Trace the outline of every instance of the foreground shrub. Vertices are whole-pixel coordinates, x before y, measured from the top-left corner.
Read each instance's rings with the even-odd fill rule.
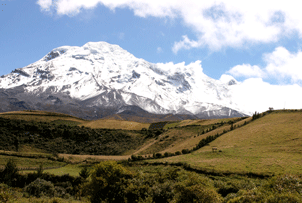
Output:
[[[91,172],[91,180],[87,183],[85,185],[82,193],[87,195],[92,203],[98,203],[103,201],[116,202],[124,202],[124,196],[125,198],[124,189],[127,184],[127,180],[132,176],[130,172],[125,169],[125,168],[118,164],[114,161],[104,161],[95,166]]]
[[[5,166],[5,168],[2,173],[1,176],[2,176],[1,178],[4,183],[10,186],[14,186],[17,181],[18,171],[18,169],[14,160],[13,159],[9,159]]]
[[[295,194],[291,193],[285,193],[287,194],[282,193],[279,193],[271,195],[270,196],[266,198],[266,202],[269,203],[277,203],[275,202],[282,203],[295,203],[302,202],[302,198],[301,195],[300,195],[296,193]]]
[[[240,190],[237,194],[231,193],[224,199],[229,201],[226,202],[228,203],[241,203],[264,202],[266,195],[266,194],[257,189],[252,189],[254,190]]]
[[[25,191],[31,195],[36,197],[40,197],[45,195],[46,196],[53,197],[55,192],[55,188],[53,184],[54,183],[52,183],[48,181],[42,180],[44,179],[37,178],[36,180],[31,183],[27,186],[25,187]]]
[[[79,174],[80,176],[81,177],[86,180],[89,176],[89,171],[87,166],[84,166],[81,170]]]
[[[191,152],[187,149],[183,149],[182,152],[182,154],[187,154]]]
[[[144,178],[143,178],[142,174],[140,174],[135,177],[129,180],[127,187],[125,189],[125,199],[129,202],[152,202],[152,191],[150,186],[148,182],[149,181]]]
[[[232,193],[236,193],[240,190],[251,190],[256,187],[256,184],[251,180],[247,179],[243,180],[233,179],[231,180],[221,180],[215,181],[214,186],[218,189],[218,193],[225,197],[229,194]]]
[[[209,202],[213,203],[217,203],[222,202],[220,195],[213,189],[203,187],[200,185],[193,185],[193,186],[181,188],[181,189],[176,200],[177,203],[197,202],[200,203],[209,203]]]
[[[175,202],[179,203],[192,202],[196,202],[205,203],[209,202],[214,203],[222,202],[222,197],[217,192],[214,187],[214,184],[212,180],[206,177],[201,176],[193,173],[181,173],[177,179],[177,182],[175,186]]]
[[[16,199],[16,197],[14,193],[15,192],[11,190],[8,186],[4,184],[0,184],[0,202],[1,202],[5,203]]]
[[[232,203],[258,202],[273,203],[277,202],[280,203],[295,203],[302,202],[302,179],[298,176],[285,174],[283,175],[271,178],[265,185],[252,188],[254,189],[247,189],[247,187],[240,187],[245,188],[236,193],[232,193],[228,194],[225,198],[225,202]]]
[[[284,174],[284,175],[279,176],[272,178],[270,182],[265,186],[266,189],[271,190],[274,192],[280,193],[281,192],[291,192],[291,193],[295,192],[301,195],[302,195],[302,178],[299,177],[295,175]]]

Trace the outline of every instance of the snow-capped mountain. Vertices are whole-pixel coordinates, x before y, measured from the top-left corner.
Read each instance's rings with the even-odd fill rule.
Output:
[[[17,69],[0,78],[0,99],[2,99],[0,110],[5,111],[15,108],[46,110],[50,108],[77,116],[77,112],[86,112],[85,116],[80,117],[99,118],[105,115],[121,113],[126,106],[136,106],[150,113],[159,114],[185,114],[194,115],[201,118],[208,117],[226,117],[239,116],[251,113],[239,108],[232,99],[231,90],[238,82],[230,76],[225,76],[219,80],[212,79],[204,74],[201,67],[200,61],[187,65],[183,63],[177,64],[170,63],[164,64],[154,64],[137,58],[117,45],[112,45],[105,42],[90,42],[81,47],[71,46],[65,46],[54,49],[40,60],[23,68]],[[103,113],[105,108],[107,113]]]

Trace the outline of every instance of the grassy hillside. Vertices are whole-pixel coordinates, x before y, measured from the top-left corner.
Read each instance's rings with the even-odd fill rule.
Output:
[[[0,150],[13,151],[28,152],[42,152],[55,153],[78,154],[103,155],[123,155],[129,151],[137,149],[139,147],[151,138],[154,137],[153,132],[131,131],[111,129],[91,129],[91,128],[68,125],[52,122],[45,122],[27,121],[16,119],[6,119],[0,117]]]
[[[99,187],[92,187],[92,175],[88,180],[86,192],[93,188],[97,189],[95,194],[104,194],[102,198],[112,199],[119,195],[130,202],[193,202],[249,202],[301,202],[302,181],[301,177],[302,165],[302,110],[300,111],[275,111],[262,116],[255,115],[251,118],[216,119],[208,120],[186,120],[169,122],[164,129],[147,130],[149,124],[145,124],[120,120],[85,121],[65,120],[72,117],[57,115],[43,115],[40,117],[55,117],[60,119],[39,122],[28,117],[4,119],[0,114],[0,150],[0,167],[0,182],[21,187],[16,190],[0,183],[0,197],[15,198],[13,202],[72,202],[81,193],[80,184],[85,182],[79,175],[86,176],[82,172],[97,165],[100,177],[107,182],[106,171],[113,175],[109,178],[116,177],[117,182],[110,182],[109,189]],[[51,182],[56,190],[57,197],[70,199],[51,199],[45,196],[35,199],[23,193],[27,185],[38,177]],[[17,167],[23,171],[14,176],[13,180],[6,178],[10,171],[1,170],[11,157],[15,160]],[[166,156],[166,158],[141,160],[154,153],[156,158]],[[43,174],[37,174],[37,168],[42,164],[44,168]],[[125,160],[120,162],[124,167],[112,161],[104,163],[104,160]],[[171,156],[184,149],[190,149],[183,152],[188,154]],[[69,195],[61,196],[60,190]],[[217,152],[212,152],[213,147],[218,148]],[[18,148],[18,152],[12,151]],[[131,161],[127,162],[128,157]],[[116,129],[120,127],[125,129]],[[273,177],[269,175],[278,175]]]
[[[9,116],[11,120],[2,132],[5,136],[1,138],[3,144],[1,148],[7,150],[15,150],[16,136],[19,140],[19,152],[49,152],[53,149],[57,149],[57,153],[62,153],[62,156],[75,162],[87,159],[95,160],[114,159],[128,159],[130,154],[141,155],[151,155],[155,153],[173,153],[187,149],[191,150],[202,140],[210,136],[222,135],[215,140],[200,149],[189,154],[161,159],[155,161],[184,162],[193,166],[216,171],[248,172],[299,173],[302,169],[301,163],[302,153],[302,111],[275,111],[251,122],[252,118],[233,118],[227,119],[193,120],[174,121],[166,124],[163,130],[146,131],[151,124],[119,120],[108,120],[86,121],[67,115],[33,111],[35,112],[13,112],[0,114],[0,118]],[[88,157],[88,154],[93,155],[121,155],[118,157],[102,156]],[[29,123],[14,123],[15,119],[28,120]],[[37,118],[48,122],[42,123],[32,121]],[[212,147],[218,147],[218,152],[212,153]],[[37,127],[30,127],[33,123],[38,123]],[[233,125],[234,130],[228,132]],[[11,139],[6,135],[12,134]],[[83,154],[81,155],[70,155],[72,154]],[[102,130],[98,128],[107,128]]]
[[[93,154],[114,155],[126,155],[137,154],[142,155],[160,152],[164,153],[169,152],[174,153],[181,150],[194,148],[198,142],[208,136],[218,132],[220,133],[225,129],[229,129],[230,123],[240,120],[242,118],[202,120],[186,120],[167,123],[164,130],[157,129],[145,131],[152,124],[146,123],[140,123],[132,121],[116,120],[108,120],[102,119],[100,120],[88,121],[67,115],[40,111],[21,111],[19,112],[10,112],[0,114],[0,118],[10,120],[2,121],[8,123],[3,126],[2,134],[7,135],[1,138],[2,142],[4,143],[0,149],[7,150],[16,150],[15,143],[18,137],[19,151],[25,151],[31,148],[39,149],[45,152],[49,152],[54,149],[57,153]],[[100,136],[104,134],[107,136],[100,138]],[[120,130],[114,132],[109,130]],[[137,132],[130,132],[135,129]],[[97,132],[103,128],[103,131]]]
[[[131,121],[127,121],[120,119],[116,118],[112,119],[107,119],[93,120],[91,121],[82,119],[65,114],[52,112],[40,111],[31,110],[29,111],[16,111],[10,112],[0,113],[0,118],[3,118],[15,120],[19,120],[39,122],[48,122],[61,125],[76,126],[82,126],[89,127],[94,129],[103,128],[112,129],[135,130],[140,130],[143,128],[148,128],[150,124],[148,123],[142,123]]]
[[[221,134],[225,130],[229,130],[232,123],[236,125],[243,125],[244,122],[250,120],[250,118],[232,118],[230,119],[221,119],[199,120],[187,120],[176,122],[171,122],[166,124],[164,128],[165,132],[163,133],[156,139],[151,143],[147,143],[148,147],[144,147],[144,150],[140,150],[139,154],[143,155],[146,154],[150,154],[158,152],[163,153],[167,152],[174,153],[178,151],[182,151],[184,149],[191,149],[195,147],[200,141],[208,136],[213,136],[218,133]]]
[[[146,128],[146,129],[151,125],[148,123],[142,123],[131,121],[115,120],[99,119],[101,120],[88,121],[80,125],[87,127],[89,127],[95,129],[100,128],[115,129],[134,130],[141,130],[142,128]]]
[[[69,124],[67,123],[80,124],[86,121],[85,120],[75,117],[66,114],[50,112],[30,110],[31,111],[14,111],[10,112],[0,113],[1,118],[22,120],[27,121],[46,122],[62,122],[59,124]]]
[[[297,173],[301,173],[302,169],[301,161],[302,159],[302,112],[274,112],[258,119],[246,125],[224,134],[206,146],[190,154],[179,156],[166,158],[161,161],[176,162],[185,162],[193,166],[218,171],[247,172]],[[216,147],[222,152],[212,152],[212,147]]]

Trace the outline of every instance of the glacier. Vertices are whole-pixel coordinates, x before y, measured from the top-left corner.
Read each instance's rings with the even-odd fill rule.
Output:
[[[9,93],[10,97],[14,97],[19,101],[24,101],[29,109],[46,109],[45,104],[72,106],[73,112],[78,108],[88,108],[90,112],[95,112],[97,108],[115,109],[111,113],[122,113],[121,108],[128,106],[136,106],[150,113],[157,114],[184,114],[195,115],[200,118],[207,117],[227,117],[251,115],[251,110],[242,108],[231,96],[240,83],[231,76],[225,75],[218,80],[209,77],[202,72],[201,60],[189,64],[181,63],[151,63],[136,57],[119,46],[110,44],[106,42],[89,42],[81,47],[75,46],[64,46],[56,48],[51,51],[41,59],[23,68],[19,68],[0,78],[0,88],[3,98],[8,90],[18,89],[17,93]],[[2,111],[9,110],[9,108],[2,107]],[[3,105],[10,105],[9,100]],[[94,118],[103,117],[98,115]]]

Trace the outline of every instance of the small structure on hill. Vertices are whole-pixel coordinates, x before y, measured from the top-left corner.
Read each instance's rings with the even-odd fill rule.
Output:
[[[217,147],[212,147],[212,152],[217,152]]]

